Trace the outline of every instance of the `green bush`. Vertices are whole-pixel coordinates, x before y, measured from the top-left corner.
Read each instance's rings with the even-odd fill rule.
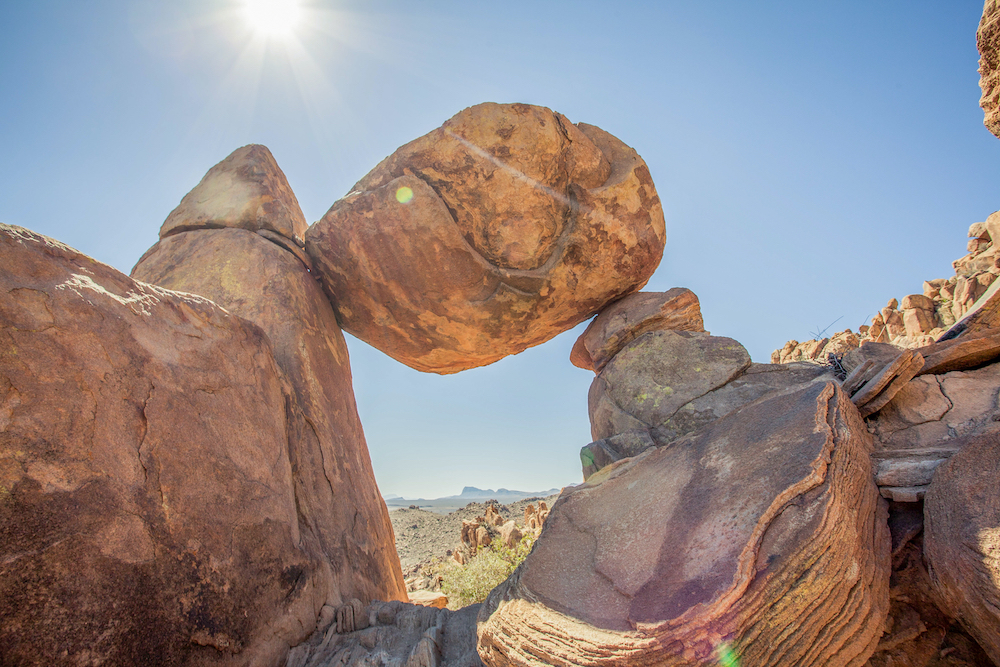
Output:
[[[529,534],[524,536],[512,549],[502,544],[499,539],[493,541],[489,548],[481,549],[465,566],[455,565],[442,573],[442,590],[449,599],[449,608],[456,609],[484,601],[490,591],[506,579],[530,552],[534,542],[534,536]]]

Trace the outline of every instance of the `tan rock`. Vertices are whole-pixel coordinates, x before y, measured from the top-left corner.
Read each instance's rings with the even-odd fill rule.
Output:
[[[179,205],[169,215],[160,230],[160,238],[186,231],[211,228],[239,228],[253,231],[268,230],[282,237],[302,243],[308,226],[295,196],[270,152],[265,146],[252,144],[238,149],[210,170],[196,187],[184,197]]]
[[[486,509],[484,518],[487,523],[493,526],[498,527],[502,526],[505,522],[503,518],[499,513],[495,505],[489,504]]]
[[[661,259],[665,237],[662,208],[646,166],[635,152],[598,127],[574,124],[547,109],[525,105],[482,104],[462,111],[438,129],[400,148],[367,175],[307,233],[307,248],[345,330],[418,370],[448,373],[483,365],[534,346],[577,324],[612,301],[641,288]]]
[[[938,468],[925,499],[925,555],[931,580],[945,610],[952,618],[957,618],[965,629],[979,642],[994,663],[1000,663],[1000,593],[996,583],[1000,578],[1000,540],[997,535],[1000,524],[1000,496],[996,482],[1000,472],[1000,437],[993,434],[981,437],[965,447]]]
[[[976,367],[1000,357],[1000,331],[987,329],[960,337],[935,343],[920,350],[925,358],[925,365],[919,374],[940,374],[955,370],[963,370]]]
[[[336,577],[326,594],[331,605],[353,597],[363,601],[404,599],[405,589],[387,509],[377,488],[353,393],[348,351],[331,306],[313,277],[291,253],[258,235],[241,229],[218,229],[179,233],[160,240],[132,270],[137,278],[172,289],[199,294],[262,327],[274,346],[275,356],[293,388],[296,399],[291,418],[290,454],[296,474],[295,494],[304,518],[304,530],[323,552]]]
[[[689,332],[665,331],[652,331],[636,338],[614,356],[592,383],[589,396],[592,438],[596,441],[619,433],[647,430],[663,426],[688,403],[728,383],[750,366],[750,357],[744,348],[733,339]],[[684,424],[673,424],[677,433],[686,432]]]
[[[521,540],[523,536],[521,531],[513,520],[507,522],[500,527],[500,538],[502,543],[509,548],[514,548]]]
[[[408,593],[409,602],[413,604],[441,609],[446,609],[448,602],[448,598],[444,593],[427,590],[421,590]]]
[[[533,550],[516,573],[488,596],[479,614],[479,653],[487,665],[585,664],[590,665],[719,665],[834,665],[863,664],[876,647],[888,609],[890,537],[868,460],[872,442],[856,409],[834,383],[818,384],[760,401],[716,421],[675,446],[656,449],[594,475],[585,485],[564,490]]]
[[[298,520],[288,442],[292,426],[286,409],[293,400],[264,331],[202,297],[143,284],[58,242],[18,227],[0,226],[0,417],[0,645],[4,663],[31,665],[107,664],[233,665],[275,664],[314,627],[331,574]]]
[[[932,299],[922,294],[913,294],[903,298],[900,309],[904,311],[914,309],[930,311],[933,311],[934,307],[934,303]]]
[[[977,33],[977,44],[980,54],[979,72],[982,94],[980,104],[984,112],[984,124],[995,135],[1000,137],[1000,4],[995,0],[986,0],[981,21]]]
[[[655,330],[676,330],[705,332],[697,295],[685,288],[674,288],[665,292],[641,292],[629,295],[604,308],[577,340],[571,352],[570,360],[576,366],[599,373],[610,359],[627,344],[643,333]]]

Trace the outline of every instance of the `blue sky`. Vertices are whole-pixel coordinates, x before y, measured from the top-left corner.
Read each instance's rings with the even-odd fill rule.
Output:
[[[46,233],[126,272],[156,239],[161,221],[211,166],[245,143],[265,143],[283,168],[309,221],[315,221],[364,174],[398,146],[429,131],[463,108],[484,101],[533,103],[602,127],[637,149],[647,162],[664,203],[668,240],[663,262],[646,289],[687,286],[699,294],[708,330],[738,339],[759,362],[790,338],[803,340],[838,319],[831,331],[861,325],[889,299],[920,291],[922,280],[952,275],[950,262],[964,254],[966,228],[1000,208],[1000,142],[981,126],[975,37],[982,0],[852,2],[580,2],[312,1],[292,41],[266,41],[245,22],[239,1],[0,0],[0,140],[0,221]],[[590,440],[585,397],[593,374],[572,367],[567,358],[580,327],[544,345],[485,368],[445,377],[419,374],[350,338],[356,393],[380,488],[406,497],[451,495],[466,485],[536,490],[580,481],[579,448]]]

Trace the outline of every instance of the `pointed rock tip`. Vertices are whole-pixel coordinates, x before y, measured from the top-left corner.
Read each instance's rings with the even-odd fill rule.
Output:
[[[260,144],[249,144],[236,150],[209,170],[196,187],[189,192],[169,215],[160,230],[160,238],[187,231],[210,228],[240,228],[255,232],[268,230],[301,244],[308,226],[297,200],[284,175],[268,148]]]

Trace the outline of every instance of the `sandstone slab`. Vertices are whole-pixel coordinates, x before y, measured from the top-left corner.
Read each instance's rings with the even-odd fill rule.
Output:
[[[925,531],[924,548],[931,580],[945,611],[960,622],[979,643],[995,664],[1000,662],[1000,592],[997,583],[1000,579],[1000,494],[996,483],[1000,470],[1000,437],[990,433],[971,442],[939,468],[925,498]]]
[[[196,187],[185,196],[180,203],[169,215],[160,230],[160,238],[194,229],[217,228],[240,228],[255,232],[263,230],[302,244],[308,226],[294,194],[270,152],[265,146],[252,144],[238,149],[210,170]]]
[[[645,164],[636,152],[596,126],[571,124],[566,118],[545,108],[519,104],[483,104],[462,111],[440,128],[398,149],[364,178],[307,231],[306,246],[344,329],[417,370],[448,373],[487,364],[543,342],[585,319],[609,303],[642,287],[660,261],[665,240],[662,207]]]
[[[811,665],[863,665],[876,647],[888,609],[890,538],[883,504],[872,479],[869,460],[872,444],[859,413],[834,382],[818,383],[755,402],[666,447],[657,448],[594,475],[584,486],[563,490],[533,551],[510,579],[491,593],[479,614],[479,654],[487,665],[585,664],[590,665]]]
[[[265,332],[204,298],[140,283],[55,241],[21,228],[0,225],[0,414],[0,651],[6,665],[229,665],[274,664],[312,629],[323,600],[324,564],[302,541],[288,443],[290,394]]]
[[[697,297],[693,292],[685,288],[674,288],[665,292],[640,292],[629,295],[604,308],[574,344],[570,359],[575,366],[599,373],[610,359],[628,343],[644,333],[655,330],[674,330],[704,332],[704,326]]]

